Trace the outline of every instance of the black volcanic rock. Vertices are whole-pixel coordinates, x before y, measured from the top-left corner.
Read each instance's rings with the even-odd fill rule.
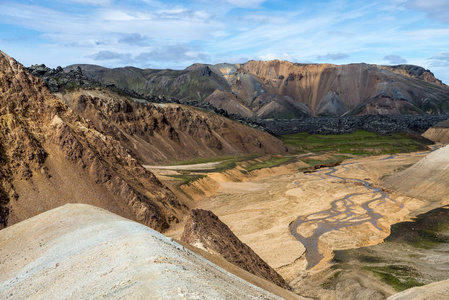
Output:
[[[360,116],[333,118],[329,117],[314,117],[298,119],[284,120],[263,120],[261,124],[277,135],[295,134],[293,133],[307,132],[311,134],[337,134],[350,133],[359,129],[367,131],[376,132],[382,134],[389,134],[395,132],[401,132],[410,133],[414,132],[421,133],[439,122],[449,119],[449,115],[367,115],[365,116]]]

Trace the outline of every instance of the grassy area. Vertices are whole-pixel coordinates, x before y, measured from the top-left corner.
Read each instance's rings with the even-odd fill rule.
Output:
[[[196,158],[191,160],[181,161],[171,164],[172,166],[183,165],[194,165],[199,164],[206,163],[221,162],[207,170],[196,170],[193,166],[191,170],[187,170],[185,171],[194,172],[208,173],[213,172],[222,172],[232,168],[236,167],[237,163],[254,159],[258,157],[258,155],[250,155],[246,156],[228,156],[208,158]]]
[[[221,161],[234,160],[238,161],[256,157],[253,155],[251,156],[231,156],[211,157],[200,157],[189,160],[185,160],[179,161],[176,162],[171,164],[172,166],[181,165],[190,165],[206,163],[220,162]]]
[[[427,249],[433,249],[443,243],[449,243],[449,238],[448,234],[449,230],[449,207],[444,207],[438,208],[421,215],[419,215],[410,222],[403,222],[395,224],[391,227],[391,234],[386,240],[387,242],[406,243],[416,248]]]
[[[426,146],[421,142],[403,133],[394,133],[390,135],[383,135],[376,133],[359,130],[353,133],[337,135],[311,135],[307,133],[301,133],[282,136],[282,140],[287,144],[295,148],[300,152],[307,152],[322,153],[335,152],[343,154],[362,155],[390,154],[404,152],[420,151],[426,149]]]
[[[411,276],[417,272],[405,266],[399,266],[393,265],[391,266],[384,266],[380,267],[368,266],[363,267],[364,270],[370,271],[376,274],[380,277],[382,281],[388,284],[398,291],[402,291],[416,286],[420,286],[425,285]]]
[[[196,174],[184,174],[182,175],[168,175],[166,176],[171,177],[177,180],[178,181],[180,181],[180,185],[189,183],[203,178],[207,176],[206,175]]]
[[[335,273],[322,284],[322,287],[326,289],[330,289],[331,287],[335,285],[336,280],[339,278],[342,273],[342,271],[336,271]]]
[[[280,165],[294,160],[294,158],[292,157],[272,156],[267,160],[265,160],[251,164],[245,167],[245,170],[249,172],[254,170],[266,168],[270,168],[275,167]]]

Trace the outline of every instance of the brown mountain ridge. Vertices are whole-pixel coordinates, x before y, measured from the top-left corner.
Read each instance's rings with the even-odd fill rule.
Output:
[[[190,214],[187,220],[182,234],[181,241],[213,253],[218,253],[225,259],[231,263],[238,266],[251,273],[266,279],[282,287],[286,287],[287,285],[283,278],[254,252],[251,248],[239,240],[227,225],[222,222],[213,212],[201,209],[193,209]]]
[[[104,84],[113,84],[120,88],[130,89],[145,95],[163,95],[184,101],[189,100],[206,101],[233,114],[238,114],[246,117],[267,118],[298,118],[304,116],[331,116],[381,114],[434,114],[449,113],[449,87],[434,77],[430,71],[421,67],[409,65],[389,66],[382,66],[366,64],[333,65],[329,64],[298,64],[285,61],[275,60],[271,61],[251,61],[241,64],[193,65],[184,70],[164,70],[142,69],[130,67],[110,69],[92,65],[73,65],[65,68],[66,72],[80,66],[84,74]]]
[[[30,74],[25,68],[12,58],[0,51],[0,173],[0,226],[5,227],[66,203],[84,203],[98,206],[161,231],[188,212],[187,206],[183,203],[149,171],[140,164],[205,156],[235,155],[253,153],[284,153],[288,149],[282,142],[267,134],[212,114],[179,106],[150,105],[142,106],[131,100],[103,90],[89,90],[75,89],[60,96],[65,102],[52,95],[40,80]]]

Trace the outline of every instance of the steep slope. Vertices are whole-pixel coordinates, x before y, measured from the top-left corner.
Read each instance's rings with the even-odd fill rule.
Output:
[[[76,112],[91,122],[95,129],[119,140],[130,152],[134,153],[141,163],[149,164],[200,157],[209,157],[229,155],[260,154],[282,154],[288,151],[287,146],[276,138],[266,133],[235,122],[213,113],[177,104],[154,104],[135,101],[106,89],[98,88],[86,90],[80,89],[61,92],[55,94],[62,99]]]
[[[396,190],[410,196],[434,201],[449,200],[449,146],[445,146],[429,154],[423,159],[414,165],[400,172],[383,179],[383,186]]]
[[[112,299],[283,299],[231,274],[154,230],[95,207],[81,204],[70,204],[52,210],[0,231],[0,260],[2,264],[2,271],[0,275],[0,299],[40,298],[45,299],[96,299],[105,297]],[[298,298],[284,290],[281,295],[287,294],[290,299]],[[274,292],[281,291],[265,283]]]
[[[435,142],[445,143],[449,143],[449,120],[445,120],[445,121],[440,122],[435,125],[427,130],[422,135],[426,138]]]
[[[96,130],[91,122],[79,117],[65,104],[50,93],[40,80],[29,74],[25,68],[12,58],[0,51],[0,225],[0,229],[68,202],[93,204],[140,222],[160,231],[166,229],[170,222],[176,221],[187,209],[170,190],[159,182],[156,177],[141,166],[122,145],[119,141]]]
[[[238,239],[225,223],[220,221],[218,217],[210,211],[199,209],[194,209],[191,212],[185,226],[181,239],[181,241],[220,255],[228,261],[251,273],[264,278],[282,287],[286,286],[284,279],[264,261],[249,247]]]
[[[324,64],[297,64],[284,61],[251,61],[241,64],[194,65],[182,71],[127,68],[109,69],[91,65],[80,65],[86,75],[105,84],[114,84],[121,88],[129,88],[148,95],[163,95],[183,100],[207,101],[232,113],[263,118],[296,118],[309,115],[318,115],[331,116],[377,114],[437,114],[449,112],[449,88],[436,78],[430,71],[420,67],[408,65],[390,66],[381,66],[365,64],[336,65]],[[66,67],[65,71],[75,69],[77,65]]]

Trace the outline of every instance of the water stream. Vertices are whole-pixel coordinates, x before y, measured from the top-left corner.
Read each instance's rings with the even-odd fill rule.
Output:
[[[382,204],[388,201],[398,203],[389,197],[389,195],[378,188],[371,186],[368,181],[354,178],[347,178],[335,175],[338,167],[333,167],[317,171],[323,173],[322,178],[325,176],[342,180],[346,182],[350,181],[362,183],[367,192],[352,193],[331,202],[331,208],[308,215],[298,217],[289,227],[291,233],[297,240],[303,244],[306,249],[307,269],[311,269],[315,266],[324,258],[323,254],[319,252],[318,245],[319,238],[324,234],[332,230],[339,230],[346,227],[357,226],[369,222],[380,231],[384,230],[376,223],[382,216],[381,214],[374,212],[370,205],[375,202]],[[308,223],[315,227],[312,234],[307,237],[303,236],[298,230],[301,225]],[[373,193],[373,198],[361,204],[354,203],[353,199],[356,197]],[[344,168],[355,163],[347,163],[339,166]],[[390,159],[394,156],[390,156],[385,159]],[[360,212],[360,206],[363,210],[363,213]]]

